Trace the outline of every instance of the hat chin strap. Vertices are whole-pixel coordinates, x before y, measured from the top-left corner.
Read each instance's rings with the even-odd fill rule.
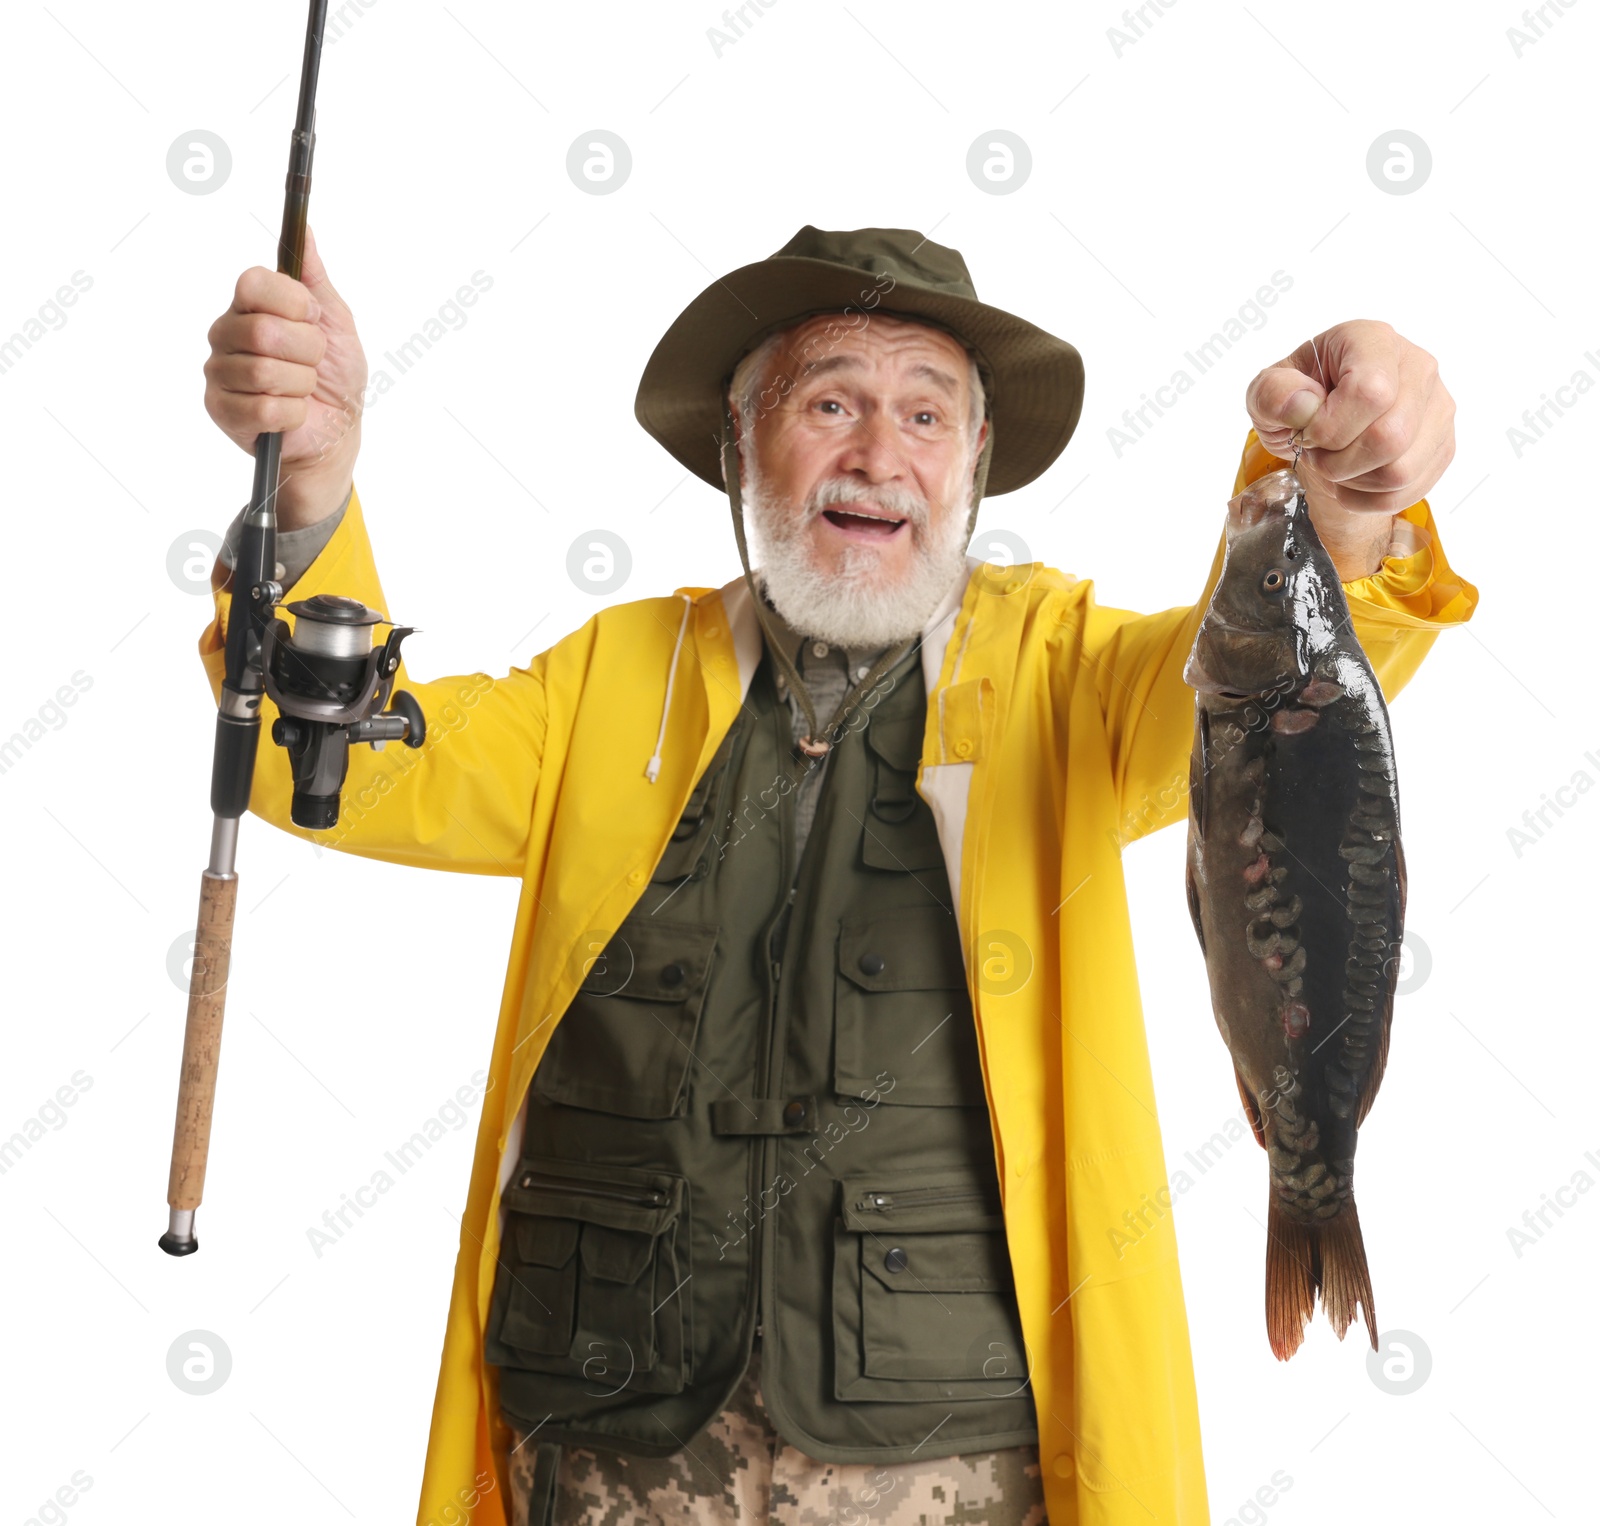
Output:
[[[801,707],[806,719],[806,731],[797,744],[803,756],[817,761],[826,755],[842,730],[844,720],[885,673],[891,670],[921,638],[919,634],[897,649],[886,651],[854,688],[847,692],[827,725],[819,728],[814,702],[789,654],[785,652],[765,609],[765,600],[755,582],[750,565],[744,523],[736,432],[731,407],[724,394],[720,447],[722,467],[743,571],[758,621],[765,634],[767,648]],[[975,467],[966,538],[969,543],[985,490],[994,440],[993,418]]]

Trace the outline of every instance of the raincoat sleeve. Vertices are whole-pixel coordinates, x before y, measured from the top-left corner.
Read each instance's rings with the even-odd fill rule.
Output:
[[[1220,536],[1211,569],[1198,603],[1149,615],[1094,605],[1092,588],[1086,590],[1081,664],[1096,686],[1108,736],[1118,802],[1120,840],[1125,844],[1185,816],[1194,693],[1181,677],[1200,620],[1221,567],[1224,537]],[[1415,673],[1441,630],[1467,622],[1476,606],[1478,590],[1452,570],[1426,499],[1402,511],[1405,523],[1392,544],[1404,552],[1387,556],[1376,573],[1343,584],[1357,635],[1388,700],[1392,701]],[[1253,429],[1249,431],[1232,493],[1285,464],[1265,449]]]
[[[522,875],[534,793],[546,732],[545,656],[499,677],[480,672],[417,683],[409,680],[403,659],[394,686],[416,696],[428,724],[425,742],[417,749],[391,742],[380,752],[366,745],[351,746],[339,823],[329,832],[308,831],[290,823],[291,775],[286,752],[271,741],[270,730],[278,711],[269,699],[262,702],[263,724],[252,790],[251,811],[274,825],[320,845],[396,863],[488,874]],[[292,588],[297,600],[327,591],[359,599],[388,614],[358,496],[353,489],[342,518],[327,543]],[[228,569],[220,563],[213,576],[216,611],[198,646],[215,695],[219,694],[224,670],[225,634],[231,606]]]

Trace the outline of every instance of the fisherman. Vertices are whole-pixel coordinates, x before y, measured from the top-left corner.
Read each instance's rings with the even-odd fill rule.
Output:
[[[1036,562],[1000,568],[966,554],[980,499],[1033,483],[1064,451],[1080,415],[1084,370],[1074,346],[977,298],[962,255],[911,230],[803,228],[779,251],[706,286],[654,347],[637,392],[636,417],[684,468],[727,493],[744,573],[725,584],[615,604],[510,673],[409,682],[431,724],[420,750],[352,748],[341,822],[309,840],[393,862],[517,876],[523,882],[466,1207],[418,1515],[419,1526],[511,1522],[1054,1522],[1056,1526],[1204,1522],[1207,1508],[1189,1339],[1170,1215],[1148,1209],[1167,1184],[1121,873],[1121,846],[1184,816],[1194,699],[1181,674],[1222,550],[1195,605],[1146,615],[1096,605],[1090,585]],[[1343,581],[1357,635],[1391,699],[1477,594],[1449,568],[1425,496],[1453,456],[1453,405],[1432,357],[1380,322],[1331,327],[1253,380],[1237,492],[1300,446],[1310,513]],[[303,281],[253,267],[210,332],[206,408],[246,451],[262,430],[284,433],[277,552],[296,598],[332,591],[386,609],[353,479],[367,370],[352,318],[308,236]],[[290,770],[263,748],[251,808],[289,831]],[[217,685],[230,606],[227,546],[201,655]],[[1188,485],[1198,510],[1217,515],[1223,483]]]

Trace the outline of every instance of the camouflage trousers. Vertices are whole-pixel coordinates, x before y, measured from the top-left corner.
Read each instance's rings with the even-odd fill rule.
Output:
[[[759,1391],[759,1342],[746,1372],[725,1409],[684,1449],[666,1458],[650,1459],[565,1446],[556,1476],[553,1517],[556,1526],[1048,1526],[1036,1445],[904,1463],[838,1464],[816,1461],[783,1441],[770,1422]],[[527,1526],[536,1439],[513,1430],[511,1455],[512,1526]]]

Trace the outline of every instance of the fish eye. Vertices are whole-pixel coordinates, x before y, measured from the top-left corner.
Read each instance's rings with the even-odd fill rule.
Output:
[[[1261,581],[1261,586],[1263,591],[1270,594],[1275,594],[1283,591],[1288,581],[1283,571],[1277,568],[1271,568],[1264,575]]]

